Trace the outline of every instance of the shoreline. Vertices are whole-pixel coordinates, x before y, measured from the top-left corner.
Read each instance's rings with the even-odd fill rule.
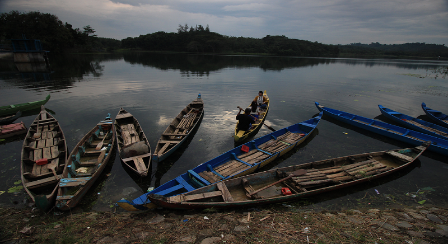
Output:
[[[212,209],[183,211],[162,209],[134,212],[83,212],[80,208],[73,211],[44,213],[32,208],[17,209],[11,208],[0,208],[0,213],[3,217],[0,235],[3,243],[66,243],[198,243],[204,244],[211,243],[351,243],[359,242],[382,243],[447,243],[448,237],[448,209],[431,206],[421,206],[387,209],[356,209],[337,211],[323,211],[319,212],[286,204],[275,204],[260,208],[216,210]]]

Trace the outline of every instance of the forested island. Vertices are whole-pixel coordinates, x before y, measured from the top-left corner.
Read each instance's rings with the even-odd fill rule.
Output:
[[[272,36],[268,35],[262,38],[242,37],[227,36],[211,31],[208,25],[205,27],[201,25],[191,26],[187,24],[179,25],[176,32],[168,32],[160,31],[134,37],[128,37],[122,40],[100,37],[94,34],[95,30],[89,25],[83,27],[83,29],[75,28],[69,23],[61,21],[57,16],[47,13],[33,12],[23,13],[16,11],[0,14],[0,49],[8,50],[11,39],[21,39],[25,37],[29,39],[39,39],[46,50],[55,53],[104,52],[123,50],[130,50],[164,52],[182,52],[208,54],[248,54],[286,56],[319,57],[354,57],[358,56],[397,57],[448,58],[448,49],[445,45],[420,43],[390,44],[381,44],[377,42],[369,44],[353,43],[346,45],[334,45],[289,38],[285,36]]]

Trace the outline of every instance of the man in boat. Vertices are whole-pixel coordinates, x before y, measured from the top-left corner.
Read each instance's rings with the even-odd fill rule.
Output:
[[[267,106],[267,102],[268,102],[266,97],[264,96],[263,95],[263,91],[259,91],[258,97],[257,95],[253,101],[256,102],[261,109],[265,109]]]
[[[240,114],[243,109],[239,107],[239,111],[235,119],[239,121],[238,126],[238,130],[242,130],[246,131],[250,129],[252,124],[254,124],[256,120],[250,115],[251,111],[251,109],[250,108],[246,108],[244,112],[244,114]]]

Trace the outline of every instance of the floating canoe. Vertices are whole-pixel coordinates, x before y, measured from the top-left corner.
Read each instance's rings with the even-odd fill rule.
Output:
[[[267,99],[267,107],[264,109],[260,109],[260,113],[259,117],[257,121],[258,124],[253,124],[251,128],[252,129],[246,130],[248,131],[238,130],[238,121],[235,127],[235,131],[234,140],[236,142],[242,142],[248,138],[249,138],[257,134],[259,130],[262,126],[267,116],[269,109],[270,101],[267,95],[266,91],[264,91],[263,97],[264,95]],[[244,112],[241,113],[244,114]]]
[[[384,107],[382,105],[378,105],[380,110],[383,115],[397,123],[402,125],[410,129],[431,135],[437,137],[448,140],[448,128],[443,127],[438,125],[409,116],[395,111]]]
[[[130,211],[151,209],[157,207],[147,199],[148,194],[156,194],[166,196],[173,196],[195,190],[195,189],[228,179],[245,175],[250,174],[275,160],[306,140],[311,134],[317,126],[323,114],[319,112],[319,115],[309,120],[281,129],[257,139],[248,142],[233,149],[192,169],[170,181],[158,187],[149,193],[145,193],[131,202],[124,199],[119,201],[118,205],[125,209]]]
[[[15,114],[19,111],[25,111],[39,108],[46,103],[47,103],[50,98],[50,94],[43,100],[37,101],[19,104],[5,106],[1,106],[0,109],[0,116],[4,116],[8,115]]]
[[[155,204],[161,207],[180,209],[216,208],[241,207],[246,207],[264,204],[290,201],[309,196],[335,190],[373,180],[403,169],[408,166],[423,153],[430,143],[425,144],[414,148],[402,149],[353,155],[270,170],[220,182],[183,194],[168,197],[155,194],[148,195],[149,199]]]
[[[17,119],[22,115],[22,112],[21,111],[17,111],[17,113],[15,114],[2,117],[0,117],[0,125],[4,125],[9,124],[13,122]]]
[[[27,130],[23,122],[18,123],[5,125],[0,125],[0,139],[6,138],[26,133]]]
[[[197,99],[193,101],[184,108],[171,123],[163,133],[158,142],[154,153],[152,156],[152,162],[161,162],[170,155],[182,145],[199,123],[203,116],[204,112],[204,104],[202,99],[199,94]]]
[[[115,119],[114,128],[116,131],[118,149],[120,157],[124,164],[132,170],[141,176],[146,176],[150,167],[151,157],[151,150],[150,145],[137,119],[131,114],[122,108],[121,108]]]
[[[67,166],[63,172],[62,177],[59,182],[59,187],[56,202],[56,207],[61,210],[68,210],[76,206],[98,178],[106,166],[112,155],[111,151],[112,151],[115,145],[115,130],[113,130],[113,123],[109,114],[104,121],[101,121],[83,137],[70,154],[67,160]]]
[[[59,180],[66,166],[67,150],[66,142],[64,134],[57,120],[45,110],[43,105],[39,114],[30,126],[23,144],[21,159],[21,164],[22,182],[25,189],[38,208],[46,210],[53,206],[57,192]]]
[[[428,108],[425,103],[421,103],[423,104],[421,105],[423,110],[428,116],[428,117],[436,123],[447,128],[448,128],[448,115],[442,113],[442,112]]]
[[[426,134],[418,132],[398,126],[393,125],[380,121],[363,117],[356,115],[333,109],[325,107],[316,102],[315,104],[319,110],[324,112],[324,114],[338,120],[360,128],[365,129],[378,134],[394,139],[408,143],[412,145],[417,146],[426,141],[430,141],[433,143],[429,146],[428,150],[436,152],[441,154],[448,155],[448,140],[443,139]]]

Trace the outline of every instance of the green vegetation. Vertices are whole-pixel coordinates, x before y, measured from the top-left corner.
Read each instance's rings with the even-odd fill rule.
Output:
[[[381,44],[377,42],[373,43],[370,44],[352,43],[348,45],[339,45],[339,48],[341,55],[348,56],[352,55],[353,56],[367,55],[368,56],[392,56],[396,57],[405,56],[430,57],[436,57],[434,58],[444,57],[444,58],[448,57],[448,48],[444,44],[440,45],[436,44],[416,43],[394,44]]]
[[[353,57],[366,56],[399,57],[411,56],[429,58],[448,58],[448,48],[444,45],[417,43],[393,44],[389,45],[376,42],[370,44],[352,43],[348,45],[329,45],[304,40],[292,39],[285,36],[272,36],[268,35],[262,38],[240,37],[225,36],[211,31],[208,25],[204,28],[201,24],[196,26],[178,25],[177,33],[160,31],[134,37],[128,37],[120,41],[110,38],[97,37],[94,30],[90,25],[84,26],[82,30],[74,27],[67,22],[63,23],[57,16],[47,13],[34,12],[22,13],[15,11],[0,14],[0,49],[4,48],[9,45],[11,39],[20,39],[24,36],[30,39],[40,39],[45,49],[55,53],[72,52],[70,53],[100,52],[122,50],[139,50],[157,52],[177,52],[225,54],[247,54],[289,56],[322,57],[332,57],[349,56]]]

